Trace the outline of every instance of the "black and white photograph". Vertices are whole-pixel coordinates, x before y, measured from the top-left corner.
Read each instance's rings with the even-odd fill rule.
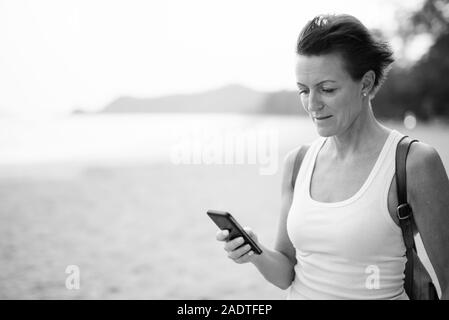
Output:
[[[449,300],[449,0],[300,1],[296,0],[163,0],[0,0],[0,300],[99,300],[260,301],[253,304],[222,305],[229,315],[270,315],[272,300]],[[212,316],[214,310],[187,304],[179,304],[178,315]]]

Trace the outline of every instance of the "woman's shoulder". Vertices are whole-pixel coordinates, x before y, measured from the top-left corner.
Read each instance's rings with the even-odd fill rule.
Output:
[[[316,139],[314,142],[307,144],[302,144],[295,147],[288,151],[284,158],[283,163],[283,179],[285,184],[289,182],[288,181],[291,177],[293,173],[294,168],[298,153],[301,151],[303,152],[303,159],[305,155],[307,150],[309,149],[311,145],[317,141]]]
[[[289,150],[286,154],[284,158],[284,166],[290,167],[292,168],[293,166],[297,155],[301,148],[304,151],[308,150],[310,147],[320,139],[316,139],[316,140],[310,143],[304,144],[299,145]]]
[[[439,154],[436,149],[432,146],[428,144],[423,142],[418,141],[414,143],[410,146],[409,153],[407,157],[407,169],[414,170],[425,170],[432,169],[432,165],[436,163],[441,161]]]
[[[306,145],[298,145],[288,151],[283,160],[283,188],[287,188],[290,189],[290,183],[294,168],[294,164],[296,160],[296,157],[301,148],[308,146]]]
[[[433,146],[422,142],[416,142],[411,145],[407,159],[406,169],[407,173],[407,186],[411,192],[415,194],[427,189],[432,186],[438,187],[438,181],[442,181],[447,176],[444,165],[438,152]]]
[[[435,148],[430,145],[425,143],[418,140],[411,144],[407,158],[407,166],[406,164],[407,172],[410,170],[415,170],[421,168],[431,161],[436,161],[439,157],[438,153]],[[386,128],[389,130],[387,132],[396,136],[397,142],[407,135],[395,129]],[[413,138],[412,136],[409,138]]]
[[[304,145],[299,145],[289,150],[287,153],[284,158],[284,166],[289,164],[290,165],[292,166],[294,162],[294,160],[296,156],[299,151],[303,146]]]
[[[289,182],[288,182],[293,173],[294,161],[295,163],[296,156],[299,150],[301,149],[302,145],[300,145],[295,147],[289,151],[287,153],[284,157],[283,162],[283,188],[289,188]]]

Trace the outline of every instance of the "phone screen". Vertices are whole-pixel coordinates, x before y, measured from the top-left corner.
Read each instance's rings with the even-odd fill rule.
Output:
[[[229,230],[229,240],[242,236],[246,242],[242,245],[249,244],[253,250],[256,254],[260,254],[263,252],[260,248],[244,230],[240,225],[230,213],[224,211],[214,210],[208,210],[207,213],[208,215],[222,231],[226,229]]]

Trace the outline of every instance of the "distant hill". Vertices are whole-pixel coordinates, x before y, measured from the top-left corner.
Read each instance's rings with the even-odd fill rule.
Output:
[[[267,94],[266,98],[264,102],[260,107],[260,112],[265,113],[288,114],[298,114],[307,115],[302,105],[299,95],[297,91],[290,91],[284,90]]]
[[[150,113],[159,112],[168,113],[172,112],[193,113],[197,112],[214,113],[269,113],[292,114],[305,114],[300,102],[298,94],[294,91],[264,92],[256,91],[240,85],[229,85],[217,89],[193,94],[185,94],[171,95],[154,98],[145,98],[121,97],[111,102],[102,109],[99,113]],[[83,112],[76,110],[77,115]]]
[[[166,96],[155,98],[140,99],[129,97],[121,97],[111,103],[104,108],[102,112],[110,113],[133,112],[218,112],[231,112],[254,113],[258,112],[260,106],[266,98],[266,94],[238,85],[230,85],[214,90],[192,94],[183,94]]]

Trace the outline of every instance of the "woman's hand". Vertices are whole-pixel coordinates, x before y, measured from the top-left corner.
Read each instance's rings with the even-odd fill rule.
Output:
[[[244,240],[243,237],[237,237],[232,240],[228,240],[229,233],[228,230],[219,230],[216,235],[216,240],[225,242],[224,249],[228,254],[228,258],[232,259],[235,262],[239,264],[250,262],[254,259],[254,253],[251,249],[250,244],[244,244]],[[248,227],[244,227],[244,229],[248,234],[256,243],[256,244],[260,246],[258,242],[256,234]]]

